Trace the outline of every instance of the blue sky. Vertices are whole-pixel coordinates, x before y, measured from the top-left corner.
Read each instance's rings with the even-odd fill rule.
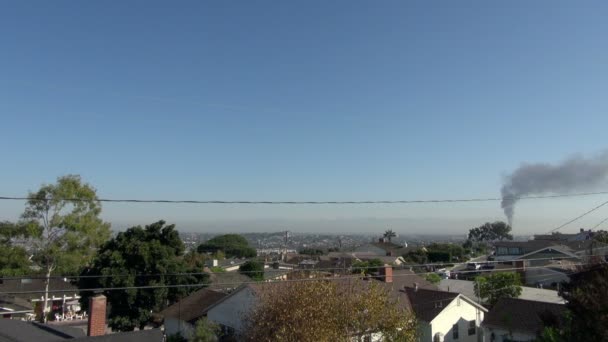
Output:
[[[0,113],[2,137],[1,195],[22,195],[63,174],[76,173],[98,188],[99,195],[106,198],[257,200],[379,200],[486,197],[498,197],[503,176],[524,162],[557,162],[575,153],[592,155],[605,149],[608,101],[607,3],[603,2],[513,1],[502,3],[482,1],[448,2],[409,1],[203,2],[162,2],[146,1],[98,2],[38,1],[0,5]],[[180,223],[185,230],[237,230],[380,231],[390,224],[399,232],[459,232],[485,220],[504,219],[498,203],[453,205],[304,207],[185,206],[165,205],[105,205],[104,216],[118,229],[132,223],[146,223],[161,218]],[[594,198],[525,202],[517,212],[518,234],[547,230],[606,199]],[[3,203],[0,207],[0,219],[14,219],[23,208],[22,203]],[[594,225],[608,213],[599,211],[580,224]]]

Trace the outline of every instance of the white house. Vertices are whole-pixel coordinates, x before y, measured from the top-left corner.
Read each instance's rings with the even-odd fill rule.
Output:
[[[208,320],[220,325],[224,333],[239,335],[244,331],[246,315],[251,311],[257,302],[256,292],[260,290],[261,284],[248,284],[240,287],[229,295],[208,308],[206,312]]]
[[[489,312],[487,313],[482,325],[486,342],[496,342],[517,341],[521,342],[534,341],[544,328],[544,321],[548,321],[559,322],[567,310],[563,304],[558,304],[526,300],[511,298],[501,298]]]
[[[407,287],[405,290],[407,297],[414,312],[419,321],[419,331],[420,335],[419,340],[422,342],[446,342],[450,341],[465,342],[479,342],[483,341],[483,336],[481,327],[481,323],[487,310],[482,306],[476,303],[471,299],[461,294],[457,293],[426,289],[415,287]]]

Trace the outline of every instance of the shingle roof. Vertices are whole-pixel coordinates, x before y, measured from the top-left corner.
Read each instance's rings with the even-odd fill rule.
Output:
[[[554,318],[559,318],[563,316],[566,311],[566,307],[561,304],[557,304],[534,301],[511,298],[501,298],[492,309],[485,316],[483,323],[484,326],[493,327],[500,327],[515,331],[537,334],[544,328],[543,319],[550,315]]]
[[[451,302],[461,294],[421,288],[416,289],[412,287],[407,287],[405,290],[408,299],[412,308],[418,319],[426,322],[430,322]]]
[[[196,320],[202,316],[205,309],[225,297],[226,294],[205,288],[197,291],[186,297],[162,311],[159,313],[165,318],[176,318],[187,322],[191,322]]]
[[[0,285],[0,292],[6,293],[19,292],[26,292],[37,291],[33,293],[14,294],[14,296],[30,300],[35,298],[39,298],[44,295],[44,287],[45,289],[44,279],[34,278],[36,279],[4,279]],[[62,279],[54,278],[50,279],[49,290],[53,290],[57,291],[62,290],[67,290],[66,295],[76,293],[78,292],[77,286],[72,285],[69,281],[65,281]],[[60,296],[64,293],[55,294],[56,296]]]
[[[72,339],[69,341],[79,342],[83,341],[108,342],[160,342],[164,340],[164,336],[163,332],[159,329],[150,329],[148,330],[142,330],[127,332],[108,334],[101,336],[88,337],[84,337]]]

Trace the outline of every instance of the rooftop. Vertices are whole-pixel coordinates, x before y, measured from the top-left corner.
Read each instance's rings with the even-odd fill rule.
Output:
[[[559,296],[557,291],[545,289],[542,289],[531,287],[522,286],[522,292],[519,299],[531,300],[549,303],[561,304],[565,303],[564,299]],[[442,279],[438,287],[443,291],[458,293],[460,293],[472,299],[476,299],[476,296],[474,292],[474,281],[447,279]]]
[[[534,334],[539,333],[544,327],[546,321],[559,321],[566,311],[565,305],[560,304],[548,303],[536,301],[508,298],[501,298],[492,309],[485,316],[483,323],[484,326],[493,327],[508,328],[509,330]]]

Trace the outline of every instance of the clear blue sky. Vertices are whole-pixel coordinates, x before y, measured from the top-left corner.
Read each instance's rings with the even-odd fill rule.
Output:
[[[98,188],[99,195],[107,198],[255,200],[335,200],[461,198],[499,195],[502,176],[526,161],[557,162],[574,153],[594,154],[606,148],[608,119],[608,21],[607,2],[511,1],[502,3],[483,1],[443,2],[415,1],[222,1],[210,2],[98,1],[6,2],[0,6],[0,41],[1,195],[22,195],[63,174],[76,173]],[[264,230],[381,231],[388,223],[403,234],[411,231],[454,232],[487,219],[504,219],[498,203],[457,205],[334,207],[153,206],[106,205],[103,215],[119,229],[126,223],[145,223],[161,218],[176,221],[191,230]],[[579,200],[526,202],[519,211],[520,233],[545,230],[597,204],[599,197]],[[13,219],[22,209],[22,202],[0,204],[0,219]],[[591,225],[608,212],[589,218]]]

